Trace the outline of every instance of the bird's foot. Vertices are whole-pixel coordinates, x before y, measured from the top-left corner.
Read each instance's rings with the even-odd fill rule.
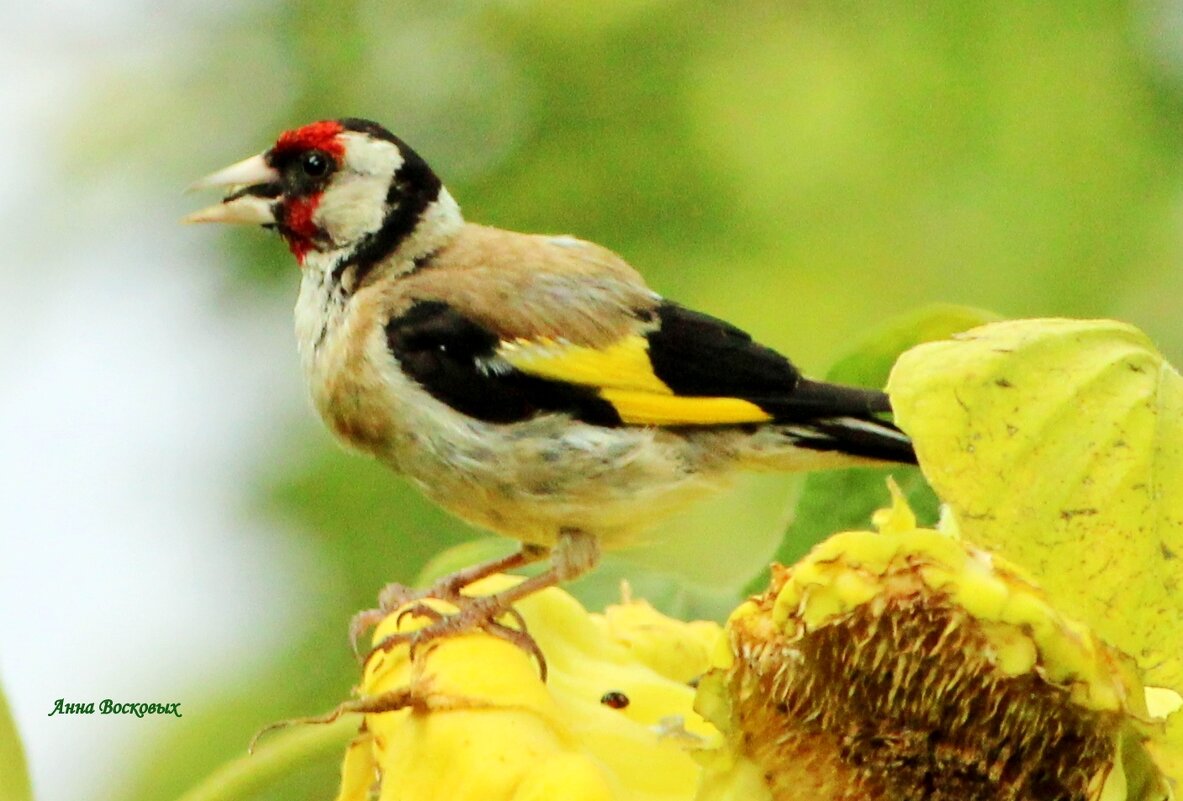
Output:
[[[448,601],[452,601],[452,594],[448,588],[440,588],[438,584],[423,590],[417,590],[398,583],[390,583],[379,592],[377,607],[359,612],[352,617],[349,628],[350,647],[361,662],[362,656],[359,644],[365,633],[391,614],[410,604],[423,605],[418,603],[426,598],[433,597]]]
[[[428,588],[419,590],[397,583],[388,584],[378,595],[378,607],[357,613],[351,620],[349,629],[350,641],[353,651],[360,659],[361,653],[358,644],[365,633],[391,614],[412,604],[416,604],[428,598],[434,598],[445,601],[459,607],[463,602],[462,590],[469,585],[488,576],[519,568],[547,557],[549,549],[532,545],[523,545],[519,550],[507,556],[457,571],[441,578]]]
[[[537,660],[544,681],[547,671],[545,659],[537,643],[527,630],[525,621],[519,612],[509,604],[518,597],[506,598],[501,594],[482,596],[470,596],[457,593],[445,601],[456,608],[456,612],[444,612],[426,602],[425,598],[412,600],[397,611],[396,624],[400,626],[405,619],[424,618],[428,621],[427,625],[417,629],[397,632],[384,638],[374,646],[366,656],[366,660],[378,653],[387,652],[401,645],[408,645],[412,662],[421,648],[444,638],[479,631],[515,645]]]
[[[387,652],[400,645],[409,645],[412,660],[418,648],[435,640],[476,631],[481,631],[516,645],[538,661],[542,678],[546,679],[547,667],[541,649],[526,629],[525,621],[514,607],[517,602],[536,592],[573,579],[589,571],[599,560],[599,542],[591,534],[574,528],[560,531],[553,553],[542,547],[527,545],[517,552],[501,559],[461,570],[441,579],[429,589],[418,591],[396,584],[386,587],[379,596],[379,608],[355,615],[351,627],[351,637],[357,652],[356,643],[364,631],[392,614],[397,614],[396,627],[408,616],[428,618],[427,625],[414,630],[399,631],[378,642],[366,655],[366,661],[376,653]],[[471,595],[462,591],[479,579],[538,560],[551,553],[551,568],[500,591],[489,595]],[[431,600],[438,600],[455,608],[455,612],[443,612]],[[509,625],[500,618],[507,618],[516,625]]]

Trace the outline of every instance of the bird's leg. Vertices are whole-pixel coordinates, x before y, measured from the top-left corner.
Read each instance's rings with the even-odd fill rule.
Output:
[[[377,652],[389,650],[401,644],[410,643],[412,651],[427,642],[477,629],[511,642],[538,658],[543,680],[546,676],[546,663],[540,649],[524,627],[516,628],[498,622],[497,618],[508,613],[522,626],[522,619],[511,606],[515,603],[539,591],[576,578],[590,571],[600,561],[599,543],[593,535],[574,529],[561,530],[556,546],[551,553],[551,567],[536,576],[530,577],[503,591],[484,596],[469,596],[458,593],[448,601],[459,608],[454,614],[429,614],[433,621],[425,627],[411,632],[400,632],[384,639],[373,648],[367,658]],[[411,614],[419,614],[413,607]]]
[[[398,584],[388,585],[379,595],[379,605],[391,611],[411,600],[430,597],[448,600],[459,594],[460,590],[475,582],[492,575],[516,569],[539,561],[545,558],[551,553],[551,549],[544,546],[523,544],[518,550],[506,556],[456,571],[440,578],[429,588],[418,593],[415,598],[408,598],[397,593]]]
[[[351,620],[349,629],[350,641],[355,654],[360,655],[357,642],[365,632],[397,609],[425,598],[437,598],[449,601],[454,600],[466,586],[486,577],[525,566],[544,559],[551,551],[544,546],[523,544],[518,550],[506,556],[456,571],[441,578],[428,588],[419,591],[398,583],[389,584],[380,591],[378,598],[378,607],[357,613]]]

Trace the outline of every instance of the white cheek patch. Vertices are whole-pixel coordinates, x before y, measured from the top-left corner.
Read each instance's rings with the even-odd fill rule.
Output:
[[[320,230],[326,232],[336,247],[349,244],[378,229],[383,221],[389,178],[354,175],[339,175],[323,193],[312,220]]]

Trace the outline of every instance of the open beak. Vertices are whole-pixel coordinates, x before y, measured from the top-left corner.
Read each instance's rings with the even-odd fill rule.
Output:
[[[194,182],[187,191],[223,187],[233,189],[221,202],[188,215],[182,221],[188,223],[204,223],[211,222],[268,225],[275,225],[275,201],[281,193],[280,173],[266,163],[263,155],[255,155]]]

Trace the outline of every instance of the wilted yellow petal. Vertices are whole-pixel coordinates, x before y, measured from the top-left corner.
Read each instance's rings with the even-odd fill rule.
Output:
[[[698,758],[704,767],[702,782],[693,801],[772,801],[773,797],[764,768],[738,750],[729,748],[719,748],[699,753]]]
[[[374,757],[372,735],[367,731],[362,731],[347,747],[341,770],[342,779],[336,801],[370,801],[370,788],[375,778],[377,766]]]
[[[551,801],[684,801],[693,795],[700,770],[686,745],[718,736],[692,709],[693,691],[687,681],[705,670],[719,627],[713,624],[687,624],[664,617],[643,602],[629,602],[600,615],[591,615],[566,593],[553,589],[538,593],[516,605],[548,659],[549,679],[543,684],[535,661],[518,646],[480,632],[444,639],[420,650],[412,667],[405,645],[368,660],[358,702],[373,709],[384,697],[394,699],[389,711],[369,711],[365,716],[369,763],[353,750],[347,755],[341,801],[354,801],[345,791],[369,770],[371,782],[377,774],[380,801],[407,799],[418,801]],[[507,586],[516,579],[497,577],[473,586],[476,592],[492,592]],[[686,731],[681,737],[667,735],[668,719],[676,715],[684,721]],[[392,615],[377,628],[375,642],[396,631],[398,624]],[[608,692],[621,693],[629,703],[620,710],[601,702]],[[407,617],[404,627],[422,624]]]
[[[1162,735],[1150,743],[1150,749],[1158,766],[1168,775],[1174,777],[1183,776],[1183,713],[1176,712],[1167,719]]]

